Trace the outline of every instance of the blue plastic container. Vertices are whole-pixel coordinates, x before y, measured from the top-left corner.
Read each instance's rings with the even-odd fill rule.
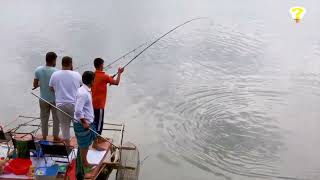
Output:
[[[55,180],[58,173],[59,167],[58,165],[54,165],[50,167],[40,167],[36,168],[35,173],[35,179],[38,180]]]

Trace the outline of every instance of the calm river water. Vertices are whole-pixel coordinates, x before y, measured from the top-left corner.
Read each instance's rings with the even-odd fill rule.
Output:
[[[181,23],[195,17],[210,17],[210,20],[197,21],[187,25],[163,39],[147,51],[126,69],[120,87],[110,87],[105,121],[114,122],[125,122],[127,130],[125,134],[125,139],[138,144],[143,162],[140,175],[141,180],[226,180],[279,179],[305,179],[316,180],[320,179],[320,43],[320,2],[316,0],[244,0],[240,1],[230,0],[100,0],[93,1],[77,0],[60,1],[48,0],[0,0],[0,75],[1,89],[0,118],[1,124],[6,124],[20,114],[38,116],[38,102],[30,93],[35,68],[44,63],[44,56],[47,51],[57,51],[60,65],[61,56],[68,55],[73,56],[76,67],[92,61],[96,57],[102,57],[109,61],[123,54],[147,40],[151,40]],[[300,24],[293,23],[289,14],[290,6],[303,5],[308,11]],[[135,54],[131,54],[108,72],[114,73],[117,67],[130,59]],[[93,69],[92,65],[80,68],[80,72]]]

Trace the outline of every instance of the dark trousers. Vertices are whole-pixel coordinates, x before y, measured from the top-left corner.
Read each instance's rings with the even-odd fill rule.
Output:
[[[104,109],[94,109],[94,123],[98,134],[99,133],[101,135],[103,129],[104,121]]]

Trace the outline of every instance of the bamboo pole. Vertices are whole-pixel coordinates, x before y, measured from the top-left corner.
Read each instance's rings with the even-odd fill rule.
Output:
[[[32,119],[40,119],[40,117],[36,117],[30,116],[19,115],[18,117]],[[103,123],[106,125],[118,126],[122,126],[122,125],[120,122],[119,124],[115,123]]]
[[[29,116],[19,115],[19,117],[31,119],[40,119],[40,117],[35,117]]]
[[[26,126],[37,127],[40,125],[34,124],[24,124],[19,126]],[[115,129],[107,128],[103,128],[103,130],[112,131],[121,131],[121,129]],[[48,127],[53,127],[53,125],[48,125]],[[74,127],[72,125],[71,124],[70,128]]]
[[[124,124],[122,124],[120,136],[120,143],[119,141],[120,146],[121,148],[123,144],[123,140],[124,128]],[[119,152],[119,161],[121,164],[122,156],[122,150],[120,147]]]

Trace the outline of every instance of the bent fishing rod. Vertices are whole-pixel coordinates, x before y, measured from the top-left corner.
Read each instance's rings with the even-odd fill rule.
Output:
[[[123,66],[124,69],[126,67],[131,63],[142,54],[148,49],[155,44],[160,40],[169,34],[181,27],[187,24],[197,20],[204,19],[208,19],[208,17],[198,17],[200,18],[195,18],[187,21],[175,27],[169,31],[158,38],[145,48],[139,53],[131,59],[128,63]],[[114,76],[118,75],[118,72],[112,76],[112,77],[116,77]]]
[[[58,107],[56,106],[44,99],[32,92],[31,93],[32,95],[36,97],[40,100],[46,103],[62,113],[70,118],[70,119],[78,121],[73,117],[71,116],[67,113],[62,110]],[[102,136],[94,130],[91,128],[89,128],[89,130],[96,134],[98,136],[102,138],[113,146],[118,149],[119,149],[121,148],[115,145],[107,139]]]
[[[160,40],[172,32],[181,27],[187,24],[197,20],[204,19],[208,19],[208,17],[198,17],[200,18],[195,18],[185,22],[175,27],[169,31],[158,38],[145,48],[139,53],[130,60],[123,68],[127,67],[130,63],[131,63],[148,49],[155,44]],[[104,69],[111,67],[111,65],[112,65],[128,55],[134,52],[138,49],[139,49],[149,43],[149,41],[147,41],[128,52],[121,56],[116,59],[110,63],[106,66],[105,65]],[[73,70],[76,70],[82,67],[89,65],[91,63],[86,63],[88,64],[81,65],[78,67]],[[117,73],[112,76],[113,77],[114,77],[119,74]],[[37,87],[32,89],[33,90],[37,89]]]
[[[148,42],[143,42],[145,43],[141,44],[133,49],[129,51],[117,58],[116,58],[110,63],[104,67],[104,69],[109,68],[115,63],[124,58],[130,54],[135,52],[137,50],[149,43],[149,41],[146,41]],[[82,65],[81,65],[78,67],[73,70],[75,70],[79,69],[88,65],[92,63],[87,63]]]
[[[138,49],[139,49],[149,43],[149,41],[146,42],[142,44],[130,51],[118,58],[113,61],[103,68],[104,69],[110,68],[113,64],[124,58],[128,55],[134,52]]]

